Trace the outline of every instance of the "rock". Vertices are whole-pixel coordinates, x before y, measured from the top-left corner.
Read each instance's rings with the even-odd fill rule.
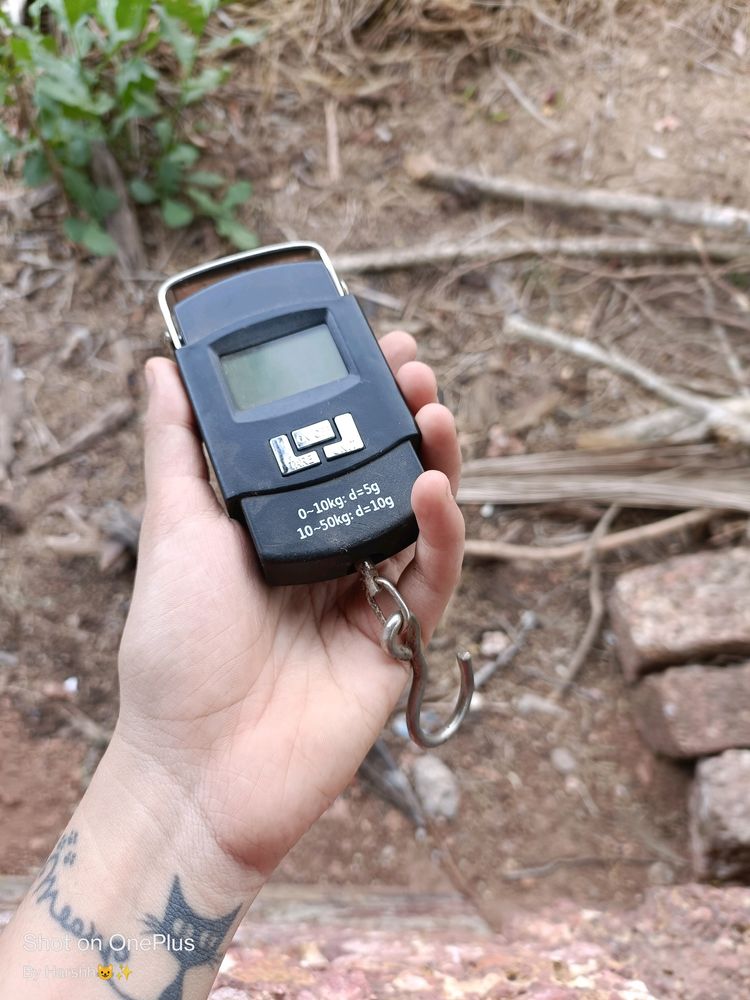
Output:
[[[457,780],[453,773],[441,759],[431,754],[424,754],[415,760],[412,773],[415,789],[426,814],[433,818],[454,819],[457,813],[460,801],[460,788]]]
[[[675,881],[675,873],[673,868],[667,863],[663,861],[656,861],[650,865],[647,871],[648,882],[652,885],[661,886],[672,885]]]
[[[718,756],[703,760],[697,765],[695,781],[690,801],[690,838],[694,871],[699,877],[719,881],[748,881],[750,877],[750,750],[729,750]]]
[[[558,773],[565,775],[569,775],[575,772],[578,766],[576,760],[571,751],[564,747],[556,747],[551,751],[550,758],[552,765]]]
[[[494,658],[506,650],[511,641],[508,635],[502,630],[484,632],[481,639],[480,652],[483,657],[490,658]]]
[[[643,674],[661,666],[700,660],[726,653],[750,654],[750,602],[746,599],[750,588],[750,547],[738,547],[733,549],[700,553],[674,558],[658,565],[644,567],[624,573],[617,579],[609,604],[610,614],[617,641],[618,655],[627,679],[633,681]]]
[[[559,704],[549,699],[531,692],[524,692],[515,699],[514,706],[518,713],[525,716],[534,713],[560,717],[568,714],[566,710]]]
[[[672,668],[643,680],[636,689],[633,700],[634,719],[641,736],[654,751],[669,757],[686,759],[711,755],[728,749],[750,747],[750,662],[739,666],[711,667],[695,665]]]

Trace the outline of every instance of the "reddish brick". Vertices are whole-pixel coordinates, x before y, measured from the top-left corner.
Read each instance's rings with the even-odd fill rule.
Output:
[[[750,662],[739,666],[711,667],[695,665],[670,668],[662,673],[648,677],[638,685],[633,700],[635,721],[641,735],[653,750],[668,757],[689,759],[721,752],[733,748],[750,748]]]
[[[682,556],[657,565],[629,571],[618,578],[610,598],[610,615],[617,642],[618,655],[627,679],[633,681],[643,674],[663,666],[700,660],[726,653],[750,654],[750,547],[738,547],[733,549]]]

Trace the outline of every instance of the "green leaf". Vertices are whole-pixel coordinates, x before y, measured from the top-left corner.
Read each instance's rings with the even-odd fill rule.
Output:
[[[74,25],[85,15],[94,13],[96,6],[96,0],[64,0],[64,6],[68,21],[70,25]]]
[[[36,187],[49,180],[51,173],[45,154],[40,150],[34,150],[26,156],[23,169],[23,179],[26,184],[31,187]]]
[[[83,245],[94,254],[100,256],[107,256],[114,255],[117,251],[117,245],[110,235],[95,221],[69,217],[64,221],[63,228],[66,234],[73,242]]]
[[[164,119],[154,123],[154,132],[159,143],[162,149],[166,150],[172,142],[173,136],[173,126],[168,120]]]
[[[129,188],[131,195],[136,202],[140,204],[151,204],[156,201],[158,196],[154,187],[142,179],[135,178],[130,181]]]
[[[91,144],[87,135],[81,132],[77,134],[69,134],[66,144],[65,153],[65,157],[70,165],[76,167],[86,167],[90,161],[91,155]]]
[[[94,199],[91,208],[92,214],[101,221],[106,220],[116,211],[120,204],[120,199],[113,189],[103,186],[95,188]]]
[[[65,190],[73,201],[86,211],[90,211],[95,199],[95,187],[84,172],[73,167],[63,167],[62,174]]]
[[[186,167],[192,166],[198,159],[200,155],[199,149],[191,143],[179,143],[172,148],[167,155],[171,161]]]
[[[186,226],[193,220],[194,216],[193,210],[186,203],[170,199],[165,199],[161,204],[162,214],[166,225],[171,228],[180,228]]]
[[[246,181],[239,181],[230,185],[222,201],[222,206],[225,210],[229,211],[247,202],[252,194],[252,185]]]
[[[133,93],[137,90],[148,94],[152,94],[160,77],[160,73],[143,58],[135,57],[124,61],[118,66],[115,72],[115,88],[121,102],[133,99]]]
[[[229,69],[222,67],[206,67],[199,75],[186,80],[183,84],[181,95],[183,104],[188,105],[200,100],[208,94],[214,92],[229,75]]]
[[[243,225],[235,220],[230,218],[222,218],[216,222],[216,228],[218,233],[228,239],[239,249],[246,249],[248,250],[256,248],[259,244],[257,236]]]
[[[120,0],[117,5],[117,22],[120,28],[129,32],[132,38],[139,36],[145,28],[151,6],[150,0]]]
[[[200,36],[203,32],[208,17],[219,5],[219,0],[163,0],[162,5],[168,14],[184,23],[194,35]]]
[[[238,27],[227,33],[216,37],[201,50],[204,55],[211,55],[238,46],[253,47],[263,40],[267,33],[266,28],[254,29]]]
[[[189,187],[187,190],[187,194],[203,214],[207,215],[212,218],[219,218],[222,214],[222,206],[214,199],[204,191],[199,188]]]
[[[113,107],[114,101],[110,96],[102,91],[92,94],[83,75],[81,66],[73,60],[58,57],[40,49],[35,54],[35,66],[42,71],[36,82],[36,101],[43,107],[45,103],[44,99],[69,107],[98,116],[105,114]]]
[[[10,159],[19,153],[22,148],[22,144],[11,135],[2,123],[0,123],[0,160],[5,160]]]
[[[195,38],[183,31],[176,19],[167,15],[163,10],[159,10],[159,16],[162,38],[173,50],[183,71],[187,71],[194,63],[197,47],[197,42]]]
[[[225,179],[218,173],[207,171],[195,171],[189,174],[188,178],[191,183],[202,187],[213,188],[221,187],[224,183]]]

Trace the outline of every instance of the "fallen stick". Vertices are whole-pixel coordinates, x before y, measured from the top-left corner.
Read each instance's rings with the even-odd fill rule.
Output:
[[[655,239],[605,236],[586,237],[528,237],[521,239],[489,240],[444,240],[405,247],[393,247],[350,253],[336,253],[333,262],[337,269],[345,274],[380,272],[412,267],[441,265],[473,260],[497,261],[526,256],[556,256],[602,258],[701,260],[703,256],[722,261],[730,261],[750,256],[750,246],[742,243],[726,242],[707,244],[700,249],[690,242],[660,241]]]
[[[576,439],[576,447],[583,449],[596,449],[634,446],[639,444],[670,443],[682,444],[703,442],[708,438],[711,430],[705,418],[694,413],[689,413],[680,407],[665,407],[642,417],[633,418],[620,423],[581,432]],[[728,411],[741,417],[750,418],[750,398],[740,397],[731,397],[722,401],[722,406]]]
[[[410,176],[420,184],[445,190],[464,196],[470,195],[507,201],[519,201],[569,210],[591,210],[608,214],[627,214],[651,220],[661,220],[678,224],[727,231],[734,230],[745,235],[750,235],[750,211],[725,205],[589,188],[574,188],[558,185],[541,184],[522,179],[503,176],[485,176],[472,171],[458,170],[440,165],[428,155],[415,155],[408,158],[405,165]]]
[[[493,477],[487,476],[464,479],[458,493],[458,502],[462,504],[480,504],[489,503],[515,506],[522,505],[566,502],[617,503],[623,507],[678,509],[709,507],[715,510],[750,512],[750,482],[746,476],[730,482],[724,481],[719,485],[709,476],[686,478],[659,479],[646,477],[572,476],[529,476],[512,478],[499,474]]]
[[[118,400],[105,409],[89,424],[75,432],[55,453],[28,465],[24,471],[30,474],[37,473],[67,461],[93,444],[103,436],[116,432],[129,421],[134,414],[134,409],[131,400]]]
[[[597,555],[608,554],[633,545],[661,540],[688,529],[706,524],[718,513],[714,510],[699,508],[651,523],[606,535],[595,540],[594,550]],[[483,558],[513,561],[545,562],[570,560],[584,556],[590,548],[590,539],[556,546],[543,546],[523,545],[494,540],[466,539],[464,554],[470,558]]]
[[[601,582],[601,562],[597,548],[599,542],[605,538],[611,525],[620,513],[620,508],[616,505],[611,505],[599,521],[587,542],[586,549],[583,557],[589,568],[589,617],[583,633],[575,649],[557,694],[561,697],[568,693],[575,682],[600,632],[605,613],[605,607]]]
[[[554,859],[539,865],[502,872],[501,876],[504,881],[517,881],[541,878],[551,874],[562,868],[595,867],[614,867],[619,864],[634,866],[644,866],[653,864],[655,858],[637,858],[621,856],[602,857],[596,856],[584,856],[580,857],[563,857]]]
[[[22,383],[16,376],[14,365],[14,350],[12,341],[5,335],[0,335],[0,482],[7,478],[15,456],[15,445],[14,441],[17,422],[23,408],[23,394]]]
[[[674,385],[661,376],[635,361],[612,350],[606,350],[594,342],[566,334],[530,321],[515,313],[506,317],[502,330],[508,334],[564,352],[602,366],[637,383],[649,391],[674,405],[704,416],[713,431],[728,434],[745,444],[750,444],[750,422],[713,400]]]
[[[501,653],[488,663],[475,671],[474,685],[476,690],[480,690],[498,670],[503,669],[511,663],[523,646],[529,632],[538,627],[539,619],[533,611],[527,610],[522,613],[520,626],[515,637],[509,646],[504,649]]]

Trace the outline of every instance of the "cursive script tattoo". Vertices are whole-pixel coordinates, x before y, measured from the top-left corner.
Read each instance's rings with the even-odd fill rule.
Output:
[[[70,905],[61,905],[59,901],[60,894],[59,877],[61,868],[73,868],[77,861],[78,832],[74,830],[66,832],[61,836],[34,883],[31,892],[37,904],[45,905],[52,920],[77,940],[87,940],[92,950],[98,950],[105,966],[113,961],[127,962],[130,957],[128,949],[124,947],[116,952],[108,943],[110,939],[98,931],[94,922],[74,914]]]
[[[160,995],[159,1000],[180,1000],[183,996],[184,977],[189,969],[196,966],[217,964],[221,953],[221,946],[230,928],[240,911],[240,907],[222,917],[214,919],[202,917],[192,909],[185,898],[179,878],[175,875],[163,917],[158,918],[149,914],[145,921],[146,928],[156,934],[160,934],[184,945],[181,949],[176,948],[170,949],[170,953],[177,962],[179,967],[174,980]]]
[[[162,917],[146,914],[142,919],[145,929],[160,937],[160,943],[177,962],[178,968],[174,978],[155,1000],[183,1000],[185,975],[192,968],[200,966],[218,966],[226,936],[240,911],[239,907],[222,917],[210,918],[199,915],[187,902],[178,876],[174,876],[168,899]],[[65,870],[75,868],[78,858],[78,832],[74,830],[63,833],[34,883],[30,895],[38,905],[44,906],[52,920],[77,940],[87,940],[91,950],[99,952],[103,966],[116,963],[120,966],[127,964],[130,954],[122,935],[107,936],[99,931],[94,922],[74,913],[71,906],[61,902],[60,876]],[[129,1000],[129,996],[111,978],[107,984],[118,997]],[[122,941],[122,947],[112,947],[113,940]]]

